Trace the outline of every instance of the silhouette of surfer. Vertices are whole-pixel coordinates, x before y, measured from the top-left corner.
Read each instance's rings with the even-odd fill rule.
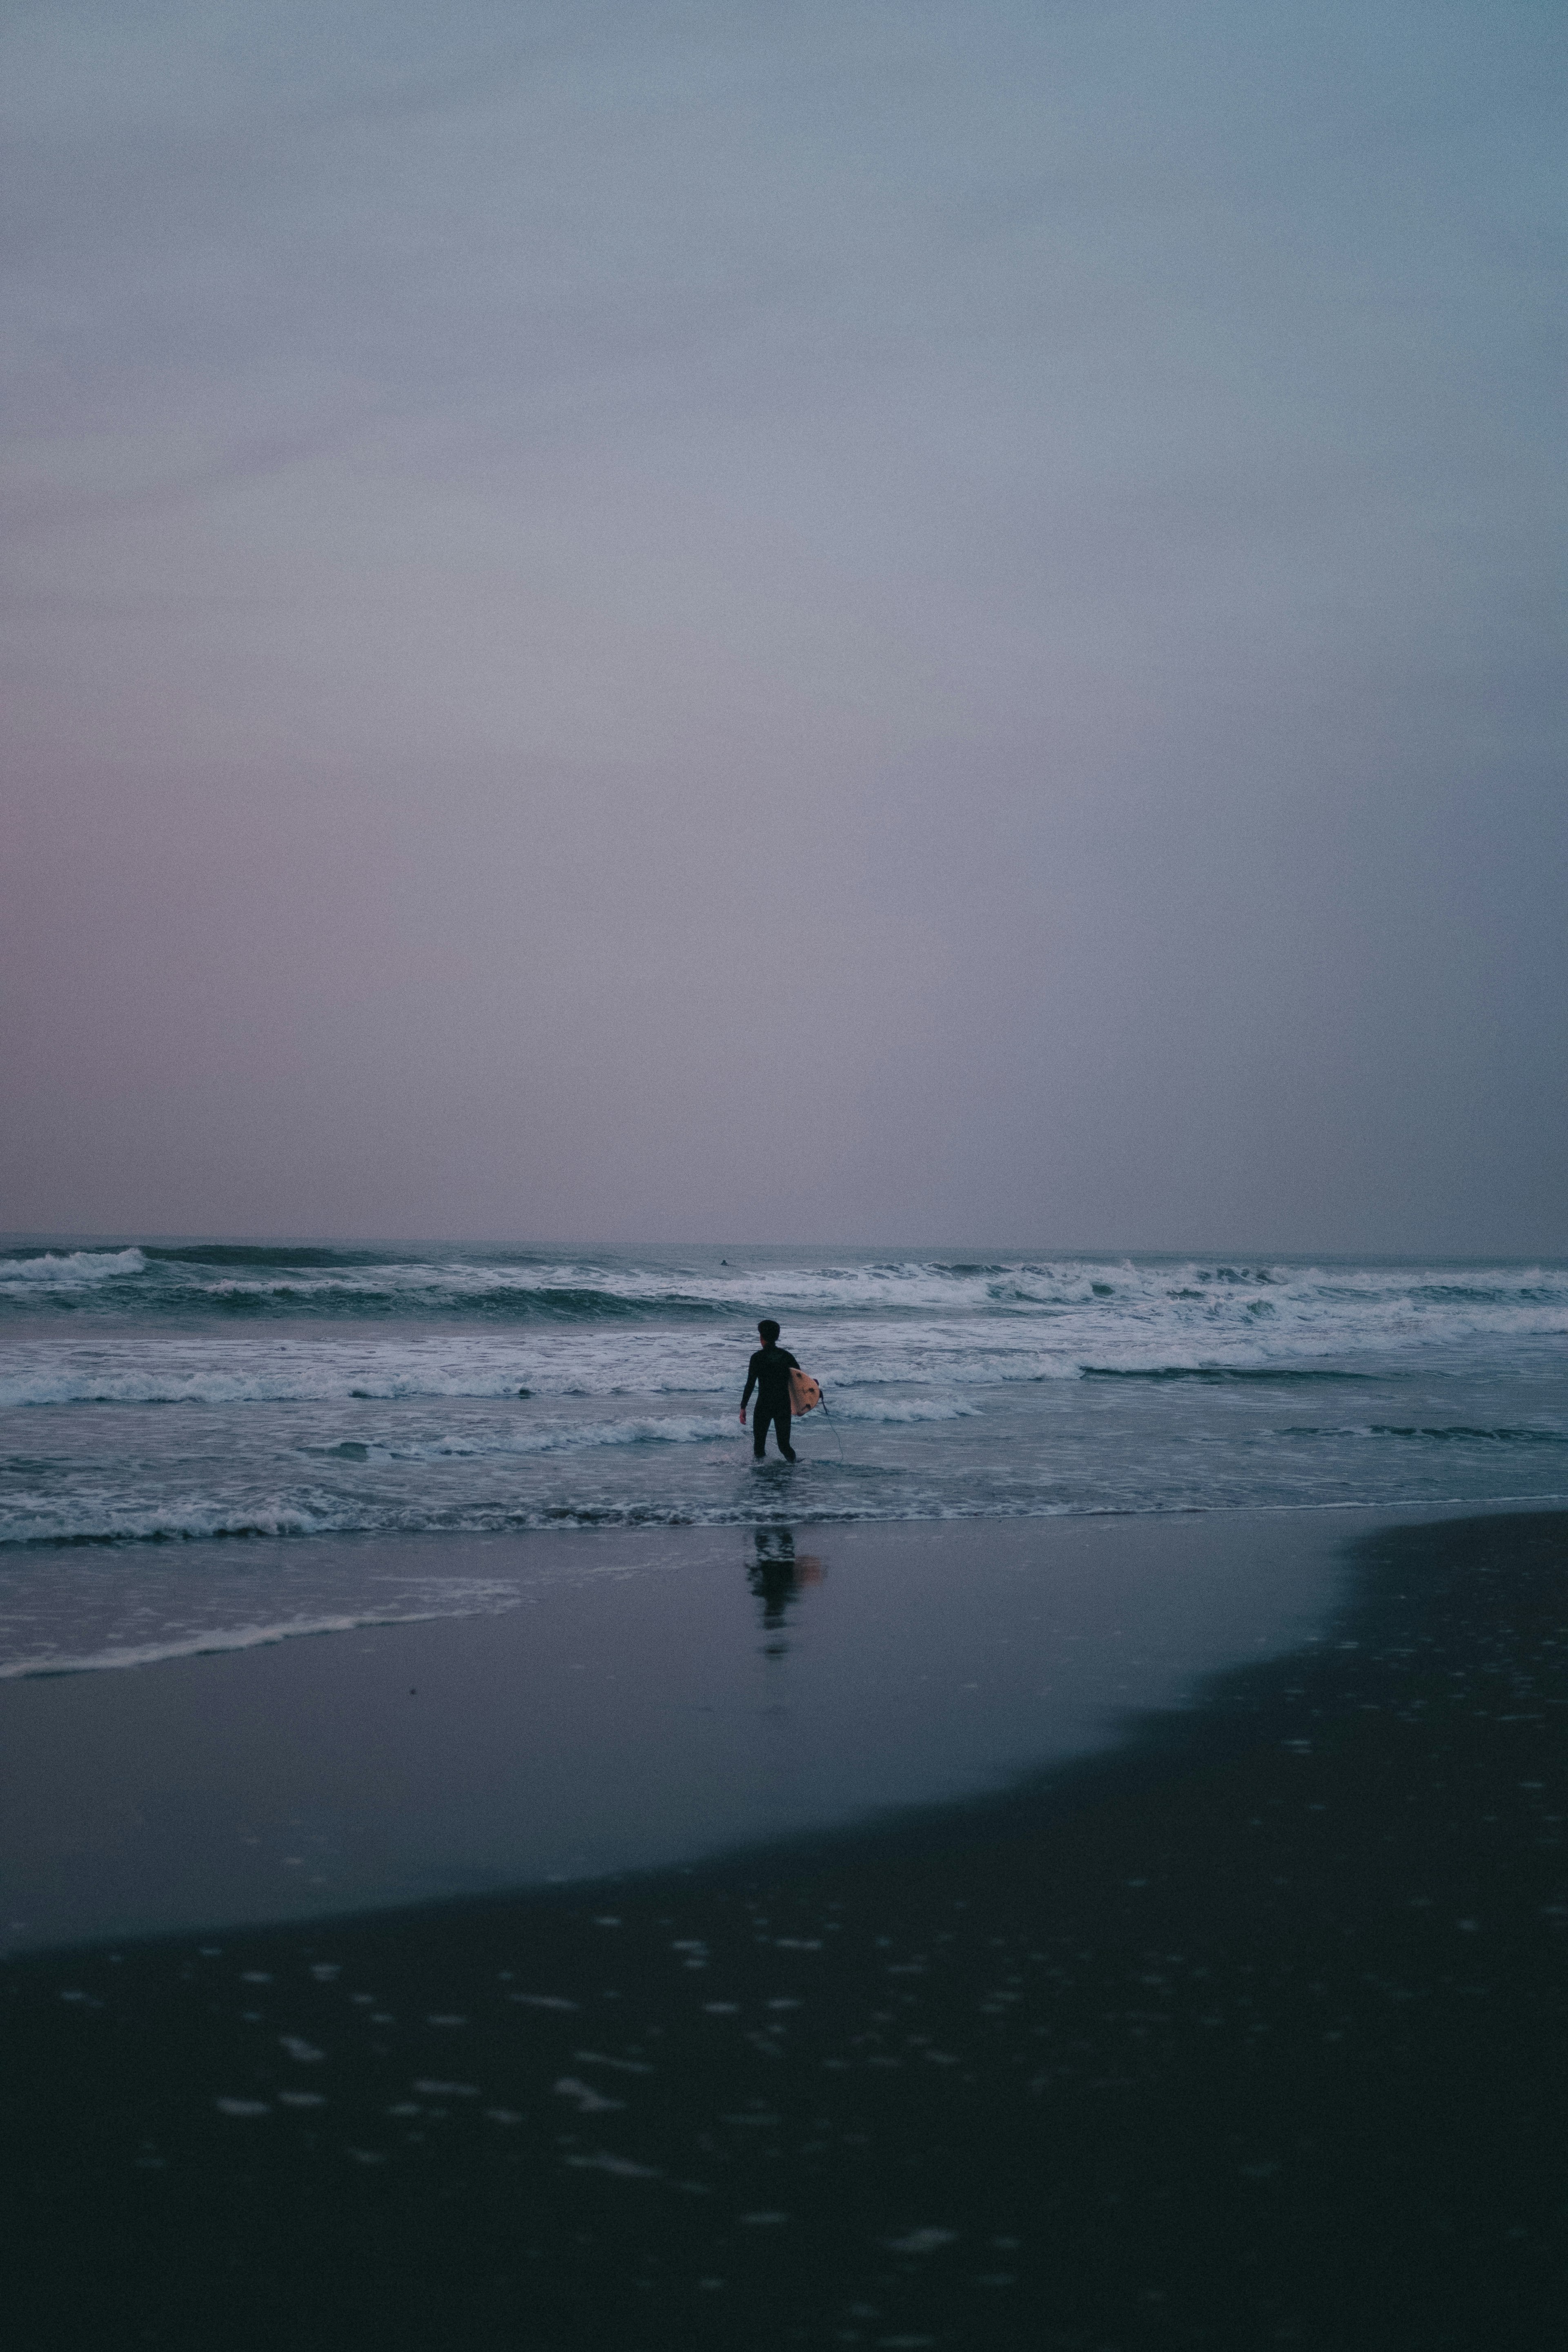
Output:
[[[753,1454],[756,1460],[763,1459],[768,1425],[772,1423],[780,1454],[791,1463],[797,1459],[791,1444],[792,1414],[789,1373],[801,1369],[792,1353],[777,1346],[780,1328],[776,1320],[763,1319],[757,1328],[763,1345],[752,1354],[740,1410],[741,1423],[745,1423],[747,1404],[755,1388],[757,1400],[752,1420]]]

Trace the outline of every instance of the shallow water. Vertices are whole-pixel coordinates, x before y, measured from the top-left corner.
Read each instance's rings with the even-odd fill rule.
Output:
[[[1301,1507],[1411,1508],[1562,1499],[1568,1491],[1568,1267],[1538,1265],[1010,1258],[985,1263],[872,1253],[653,1252],[633,1255],[150,1244],[0,1252],[0,1675],[150,1659],[367,1613],[328,1537],[463,1535],[548,1528],[755,1525]],[[734,1412],[757,1318],[767,1312],[826,1388],[828,1410],[797,1424],[799,1466],[756,1469]],[[483,1581],[437,1578],[434,1600],[412,1568],[382,1579],[370,1614],[485,1610]]]
[[[449,1538],[339,1538],[303,1548],[370,1616],[378,1587],[404,1612],[416,1593],[426,1619],[154,1664],[145,1672],[17,1677],[0,1690],[0,1949],[220,1922],[298,1916],[658,1866],[986,1791],[1113,1742],[1139,1713],[1184,1703],[1205,1672],[1309,1640],[1342,1589],[1344,1540],[1368,1524],[1362,1515],[1242,1514],[991,1523],[584,1532]],[[255,1556],[232,1546],[209,1571],[220,1580]]]

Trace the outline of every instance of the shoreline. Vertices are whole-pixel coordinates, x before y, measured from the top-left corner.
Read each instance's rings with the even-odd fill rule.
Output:
[[[1329,1638],[1211,1677],[1198,1705],[1148,1716],[1133,1740],[991,1796],[673,1871],[372,1916],[9,1960],[0,1973],[16,2058],[4,2094],[22,2304],[39,2347],[125,2338],[157,2345],[528,2344],[530,2352],[668,2344],[1105,2347],[1300,2345],[1331,2352],[1449,2352],[1550,2341],[1568,2279],[1568,1878],[1559,1812],[1568,1784],[1568,1513],[1535,1512],[1387,1528],[1363,1538]]]
[[[1184,1702],[1205,1675],[1304,1639],[1340,1591],[1345,1524],[1243,1512],[1216,1517],[888,1523],[426,1539],[316,1549],[311,1580],[376,1591],[421,1614],[319,1636],[163,1659],[130,1670],[19,1677],[0,1687],[0,1950],[339,1913],[679,1864],[1005,1790],[1020,1777],[1117,1744],[1130,1717]]]

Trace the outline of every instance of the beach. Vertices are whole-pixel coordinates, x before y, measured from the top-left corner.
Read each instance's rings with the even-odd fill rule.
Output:
[[[318,1631],[225,1628],[195,1652],[152,1658],[127,1643],[121,1665],[0,1678],[0,1954],[106,1937],[316,1916],[693,1863],[731,1851],[998,1791],[1019,1776],[1112,1745],[1141,1713],[1182,1703],[1202,1675],[1237,1658],[1288,1647],[1315,1626],[1339,1590],[1344,1537],[1377,1514],[1226,1515],[521,1533],[480,1538],[319,1539],[309,1547],[182,1546],[177,1573],[204,1593],[233,1581],[274,1591],[300,1549],[317,1590],[417,1591],[423,1613]],[[133,1587],[154,1565],[94,1552],[86,1575]],[[54,1556],[43,1569],[63,1583],[75,1562]]]
[[[1568,2328],[1568,1003],[1560,535],[1563,20],[1542,6],[551,5],[122,7],[30,0],[0,15],[7,141],[0,1118],[0,2352],[1547,2352]]]
[[[1031,1769],[1008,1769],[1005,1742],[947,1748],[946,1790],[801,1823],[684,1862],[416,1905],[19,1952],[4,1966],[12,2299],[34,2344],[668,2345],[1479,2347],[1549,2340],[1564,2285],[1567,1872],[1563,1858],[1568,1516],[1543,1509],[1345,1528],[1335,1579],[1282,1591],[1253,1655],[1231,1627],[1227,1664],[1196,1670],[1197,1640],[1168,1644],[1165,1697],[1130,1706],[1082,1685],[1079,1730]],[[750,1591],[759,1674],[795,1665],[765,1652],[836,1580],[815,1589]],[[300,1641],[231,1658],[59,1680],[100,1689],[348,1648]],[[399,1626],[399,1666],[451,1629]],[[1162,1522],[1126,1591],[1155,1589]]]

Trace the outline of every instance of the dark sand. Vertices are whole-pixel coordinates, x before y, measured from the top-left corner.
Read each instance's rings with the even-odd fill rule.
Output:
[[[1215,1678],[1201,1708],[1151,1718],[1135,1742],[983,1800],[678,1872],[389,1914],[14,1960],[5,1966],[6,2315],[24,2346],[660,2347],[665,2346],[1113,2347],[1533,2347],[1560,2340],[1568,2255],[1568,1879],[1561,1838],[1568,1751],[1568,1515],[1533,1514],[1384,1531],[1363,1540],[1355,1581],[1330,1640]]]

